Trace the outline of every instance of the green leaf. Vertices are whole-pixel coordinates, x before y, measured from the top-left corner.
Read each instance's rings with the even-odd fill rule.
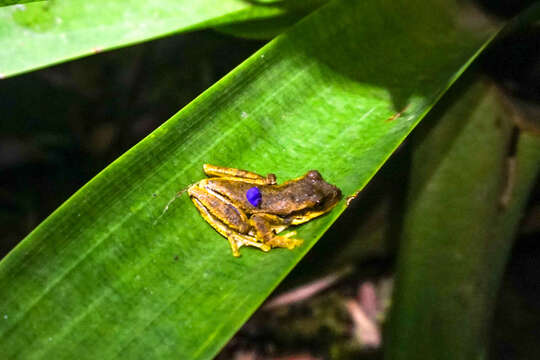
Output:
[[[452,359],[483,359],[491,314],[500,280],[516,228],[535,178],[540,168],[540,139],[524,134],[517,136],[517,149],[512,148],[513,125],[510,116],[501,105],[501,96],[494,85],[477,80],[464,83],[452,89],[452,94],[431,114],[429,125],[425,121],[412,138],[414,147],[408,203],[403,226],[395,293],[390,324],[386,359],[417,359],[420,353],[423,358]]]
[[[445,0],[435,1],[427,8],[424,1],[335,1],[323,7],[268,44],[90,181],[48,218],[0,263],[0,286],[6,290],[0,300],[0,358],[158,358],[207,359],[215,354],[346,208],[345,198],[333,212],[298,228],[298,236],[306,242],[294,251],[276,249],[267,254],[252,248],[241,248],[242,258],[233,258],[227,242],[205,223],[186,195],[171,202],[178,191],[203,178],[202,163],[244,168],[261,173],[276,172],[279,181],[296,177],[313,168],[320,170],[327,181],[339,185],[346,197],[361,189],[454,80],[499,30],[476,17],[472,29],[467,21],[461,21],[462,7]]]
[[[185,0],[147,1],[130,0],[122,1],[99,0],[86,1],[58,0],[38,2],[10,7],[0,8],[0,79],[54,64],[172,34],[176,32],[187,31],[242,21],[271,18],[286,13],[284,6],[272,6],[244,0],[225,0],[215,1],[207,0],[189,1]]]
[[[287,11],[277,16],[260,19],[250,19],[245,21],[232,23],[221,25],[215,28],[218,31],[231,35],[243,38],[254,39],[271,39],[282,33],[301,19],[313,11],[327,2],[327,0],[305,0],[299,3],[292,3],[287,7]]]
[[[0,0],[0,7],[7,6],[9,6],[19,4],[23,4],[33,2],[42,1],[46,1],[44,0]]]

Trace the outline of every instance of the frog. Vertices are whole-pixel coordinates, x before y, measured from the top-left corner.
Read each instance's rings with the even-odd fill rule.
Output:
[[[279,234],[291,226],[300,225],[329,212],[338,204],[342,196],[341,190],[336,186],[326,182],[318,170],[311,170],[297,178],[278,184],[275,174],[260,175],[250,171],[207,164],[203,164],[203,171],[208,177],[189,186],[186,191],[203,219],[228,241],[234,257],[240,257],[239,249],[244,246],[251,246],[266,252],[273,248],[286,248],[291,250],[301,245],[303,240],[295,238],[296,232],[291,231],[285,235]]]

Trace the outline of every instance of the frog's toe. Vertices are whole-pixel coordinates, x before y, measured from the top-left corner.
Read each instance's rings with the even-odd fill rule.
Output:
[[[300,239],[296,239],[284,236],[275,236],[269,241],[265,243],[273,248],[277,247],[286,248],[291,250],[299,246],[304,242]]]
[[[288,244],[287,248],[292,250],[293,249],[302,245],[303,244],[303,240],[301,239],[288,238]]]
[[[262,244],[262,246],[260,246],[260,249],[265,252],[267,252],[271,250],[271,247],[270,246],[266,244]]]
[[[291,231],[285,234],[279,236],[282,236],[288,238],[290,238],[294,236],[296,236],[297,232],[295,231]]]
[[[233,256],[238,257],[240,257],[239,248],[237,241],[231,237],[228,238],[229,242],[232,252]]]

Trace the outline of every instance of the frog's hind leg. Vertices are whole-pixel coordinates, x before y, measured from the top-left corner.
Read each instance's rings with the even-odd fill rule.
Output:
[[[230,200],[205,185],[201,186],[198,184],[189,188],[188,192],[191,198],[196,198],[213,217],[226,225],[234,231],[243,234],[247,234],[250,226],[247,216],[242,210],[237,208]]]
[[[228,240],[234,257],[240,257],[239,248],[243,246],[254,246],[266,252],[270,250],[270,246],[256,241],[255,239],[247,235],[237,233],[232,230],[208,211],[208,210],[197,198],[193,197],[191,199],[201,214],[201,215],[214,229]]]
[[[299,246],[303,243],[304,240],[292,238],[296,233],[294,232],[288,234],[284,236],[276,235],[276,232],[279,232],[284,229],[289,225],[288,220],[271,214],[263,214],[255,214],[250,218],[250,222],[256,232],[256,237],[265,244],[273,248],[278,247],[293,249]]]
[[[234,168],[223,167],[207,164],[203,164],[203,170],[207,176],[236,178],[234,179],[239,180],[249,180],[246,182],[251,182],[262,185],[265,184],[272,185],[276,184],[276,178],[274,174],[269,174],[265,177],[256,173]]]

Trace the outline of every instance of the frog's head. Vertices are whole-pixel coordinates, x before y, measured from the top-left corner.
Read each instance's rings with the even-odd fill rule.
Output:
[[[306,183],[312,188],[310,192],[311,194],[310,199],[313,203],[312,210],[326,212],[335,206],[340,200],[342,195],[341,190],[337,187],[324,181],[320,173],[316,170],[309,170],[304,177]]]
[[[295,220],[292,222],[296,224],[308,221],[312,218],[319,216],[329,211],[338,203],[341,198],[341,191],[335,186],[325,182],[319,172],[315,170],[311,170],[301,177],[288,181],[278,186],[261,186],[262,199],[260,210],[272,214],[282,216],[292,216]]]

